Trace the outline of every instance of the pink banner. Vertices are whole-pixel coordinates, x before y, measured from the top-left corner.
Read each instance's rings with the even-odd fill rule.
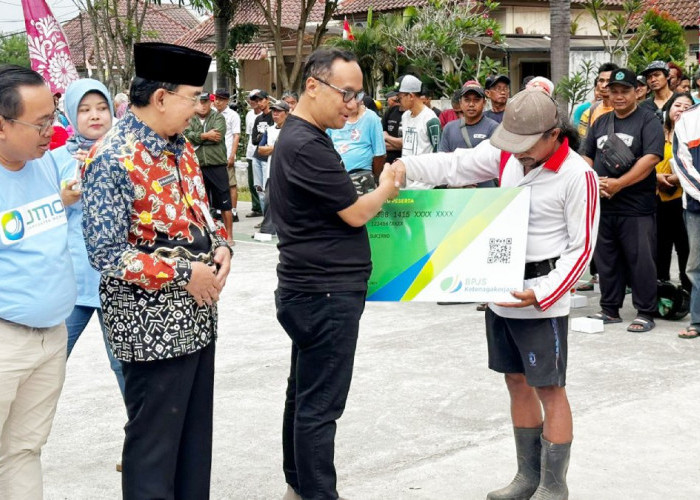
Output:
[[[64,93],[68,85],[79,77],[71,58],[69,48],[65,36],[45,0],[22,0],[30,59],[32,68],[43,76],[48,83],[53,93],[59,92]]]

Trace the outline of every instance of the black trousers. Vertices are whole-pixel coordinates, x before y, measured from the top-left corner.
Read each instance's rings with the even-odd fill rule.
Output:
[[[252,205],[251,209],[255,212],[261,212],[261,208],[259,199],[258,194],[255,188],[254,183],[254,178],[252,164],[252,159],[245,159],[248,165],[247,169],[248,177],[248,186],[251,197],[251,201]]]
[[[125,400],[128,416],[122,461],[122,487],[124,500],[205,500],[209,499],[212,444],[213,385],[215,342],[195,353],[167,360],[122,363],[125,382]]]
[[[685,272],[689,254],[688,236],[684,221],[683,214],[682,198],[662,202],[657,196],[657,279],[662,280],[671,280],[670,272],[673,247],[675,246],[678,259],[679,276],[682,286],[690,292],[692,286],[688,277]]]
[[[637,217],[612,215],[601,215],[598,236],[594,257],[599,276],[599,283],[601,294],[600,304],[603,313],[617,318],[624,301],[626,286],[628,282],[632,290],[633,304],[639,314],[651,318],[657,309],[655,252],[656,248],[656,224],[654,215]]]
[[[334,442],[336,431],[336,422],[343,414],[351,382],[360,320],[365,304],[366,292],[309,293],[278,289],[275,293],[278,320],[292,340],[291,363],[286,395],[283,424],[283,465],[286,482],[305,500],[337,500],[336,484],[337,479],[334,463]]]

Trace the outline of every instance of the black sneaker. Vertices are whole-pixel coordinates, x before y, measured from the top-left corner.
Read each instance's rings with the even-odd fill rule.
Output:
[[[236,212],[235,214],[234,212],[232,221],[235,222],[239,222],[239,218]]]
[[[247,214],[246,215],[247,218],[257,217],[261,217],[263,215],[261,212],[257,211],[253,211]]]

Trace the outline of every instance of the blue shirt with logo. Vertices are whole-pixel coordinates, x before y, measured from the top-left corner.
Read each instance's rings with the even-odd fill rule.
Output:
[[[371,170],[374,157],[386,155],[386,151],[381,120],[372,110],[365,110],[364,114],[354,123],[347,122],[342,129],[328,129],[327,133],[332,140],[336,151],[341,155],[346,171],[351,172],[355,170]]]
[[[88,260],[88,256],[82,229],[82,209],[83,205],[82,199],[66,208],[66,213],[68,220],[68,247],[72,260],[78,292],[76,305],[98,308],[101,308],[99,295],[100,273],[91,267]],[[58,169],[60,180],[62,184],[75,179],[81,179],[77,173],[77,161],[64,145],[51,152]]]
[[[51,155],[45,154],[42,158],[30,161],[19,171],[11,171],[0,164],[0,258],[0,274],[2,281],[0,288],[0,318],[35,328],[51,327],[60,324],[72,311],[76,297],[76,288],[72,264],[67,245],[68,238],[66,213],[60,198],[59,176]]]

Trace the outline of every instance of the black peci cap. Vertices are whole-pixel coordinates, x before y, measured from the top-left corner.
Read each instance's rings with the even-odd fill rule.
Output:
[[[169,83],[179,85],[202,86],[205,82],[212,59],[209,55],[202,52],[175,45],[163,43],[146,42],[134,44],[134,63],[136,76],[153,81]]]

